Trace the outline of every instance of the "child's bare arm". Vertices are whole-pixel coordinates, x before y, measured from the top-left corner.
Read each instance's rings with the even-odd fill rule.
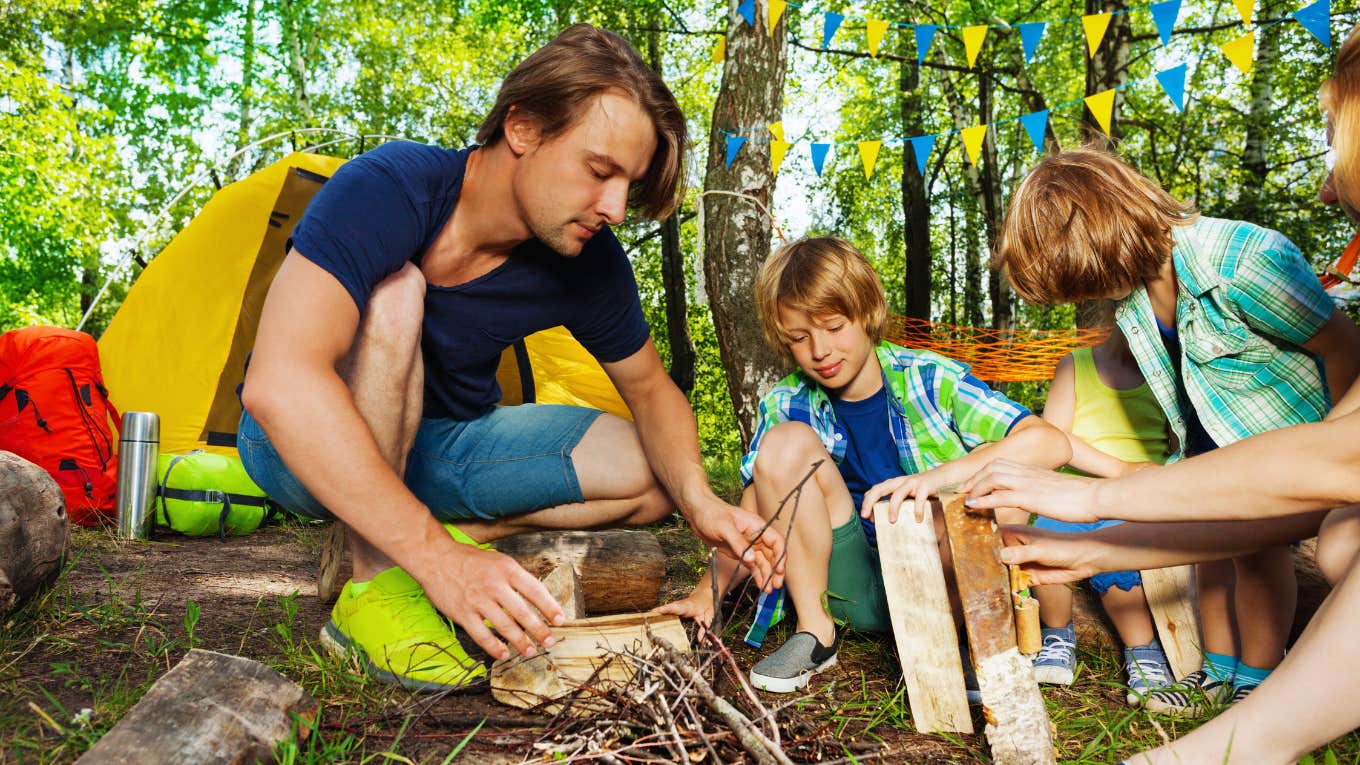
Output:
[[[1043,413],[1044,420],[1063,431],[1067,436],[1072,455],[1068,465],[1089,475],[1104,477],[1116,477],[1128,474],[1155,463],[1129,463],[1111,456],[1091,446],[1071,433],[1075,412],[1075,360],[1069,355],[1061,360],[1055,370]]]

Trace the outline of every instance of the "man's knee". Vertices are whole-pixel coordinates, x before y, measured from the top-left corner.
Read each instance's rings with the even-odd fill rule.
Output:
[[[1348,507],[1340,508],[1329,513],[1320,528],[1316,552],[1316,563],[1329,583],[1334,586],[1340,581],[1356,562],[1357,555],[1360,551],[1360,505],[1353,505]]]
[[[364,314],[365,331],[369,333],[376,332],[397,338],[418,337],[423,321],[426,282],[420,270],[413,263],[407,263],[401,269],[385,278],[378,284],[370,295],[368,304]]]
[[[819,459],[829,459],[829,455],[816,433],[806,423],[784,422],[771,427],[761,440],[753,470],[755,476],[776,476],[801,477]]]
[[[586,499],[646,498],[654,491],[659,491],[658,485],[633,424],[619,417],[605,413],[595,419],[571,453]]]

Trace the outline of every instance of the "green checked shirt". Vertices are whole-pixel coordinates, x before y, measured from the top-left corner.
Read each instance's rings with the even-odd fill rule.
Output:
[[[1172,461],[1184,457],[1187,425],[1181,399],[1188,400],[1209,435],[1221,446],[1279,427],[1322,420],[1331,405],[1320,360],[1302,348],[1328,321],[1335,307],[1297,247],[1280,233],[1243,222],[1201,217],[1189,225],[1174,227],[1172,256],[1178,283],[1176,327],[1182,350],[1180,380],[1163,342],[1146,288],[1140,285],[1117,307],[1116,320],[1175,433],[1178,445]]]

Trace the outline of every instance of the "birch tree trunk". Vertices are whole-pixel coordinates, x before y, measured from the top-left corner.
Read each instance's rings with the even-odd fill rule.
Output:
[[[729,194],[747,195],[769,208],[774,188],[768,133],[758,135],[759,129],[780,120],[786,62],[786,20],[782,18],[771,36],[766,32],[767,4],[762,0],[755,3],[756,26],[748,26],[736,11],[737,0],[729,0],[725,63],[719,92],[714,109],[702,206],[705,244],[704,267],[706,286],[729,391],[744,442],[750,441],[756,422],[759,396],[779,379],[783,365],[777,353],[765,345],[753,305],[754,277],[770,251],[772,222],[756,203]],[[740,131],[749,139],[729,169],[726,165],[726,130]]]
[[[1085,0],[1086,14],[1114,13],[1109,23],[1105,36],[1095,54],[1089,58],[1086,70],[1086,97],[1123,85],[1128,77],[1129,53],[1131,32],[1128,13],[1118,11],[1126,11],[1128,6],[1124,0]],[[1122,91],[1116,91],[1108,136],[1087,109],[1083,109],[1082,126],[1083,143],[1091,144],[1111,151],[1122,136],[1119,120],[1120,111],[1124,99]],[[1086,44],[1083,37],[1082,46]]]
[[[241,148],[250,142],[253,118],[256,43],[255,38],[256,10],[256,0],[245,0],[245,14],[242,34],[241,85],[239,95],[239,112],[237,146]],[[228,180],[236,178],[245,159],[244,155],[233,159],[227,170]]]
[[[1277,126],[1272,123],[1275,69],[1280,53],[1280,24],[1258,27],[1257,49],[1249,87],[1250,98],[1246,120],[1246,132],[1241,165],[1247,176],[1232,216],[1244,220],[1262,220],[1266,182],[1269,171],[1266,154],[1266,142]],[[1265,4],[1257,12],[1264,14],[1268,12]]]
[[[306,124],[311,125],[314,121],[314,115],[306,88],[308,73],[306,47],[304,41],[304,33],[305,25],[302,11],[298,6],[298,0],[280,0],[280,13],[282,30],[287,53],[288,65],[293,94],[294,105],[298,114]]]

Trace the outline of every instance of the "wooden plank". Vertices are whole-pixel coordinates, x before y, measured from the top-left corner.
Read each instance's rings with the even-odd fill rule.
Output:
[[[551,596],[557,601],[563,610],[565,622],[586,618],[586,614],[583,591],[579,578],[574,568],[569,563],[564,563],[545,576],[541,580]]]
[[[963,608],[966,628],[987,721],[985,732],[995,765],[1057,765],[1050,723],[1030,662],[1018,651],[1008,571],[1000,561],[1001,541],[992,519],[966,513],[962,495],[942,493],[941,497],[956,583]]]
[[[327,536],[322,548],[317,587],[317,595],[324,602],[330,602],[336,599],[350,573],[348,567],[342,566],[347,548],[347,527],[339,521],[331,522]],[[345,576],[341,577],[343,567]]]
[[[1179,566],[1141,571],[1143,590],[1162,645],[1175,678],[1179,680],[1201,667],[1203,662],[1202,643],[1197,611],[1197,604],[1193,565]]]
[[[921,732],[974,732],[967,702],[962,665],[933,519],[930,515],[918,524],[910,506],[904,507],[896,524],[887,522],[885,501],[875,505],[874,512],[883,578],[894,636],[914,725]]]
[[[195,649],[158,680],[136,705],[76,762],[86,765],[161,763],[195,763],[205,765],[272,761],[276,743],[293,737],[293,713],[309,721],[315,718],[318,703],[291,681],[265,665],[240,657]]]

